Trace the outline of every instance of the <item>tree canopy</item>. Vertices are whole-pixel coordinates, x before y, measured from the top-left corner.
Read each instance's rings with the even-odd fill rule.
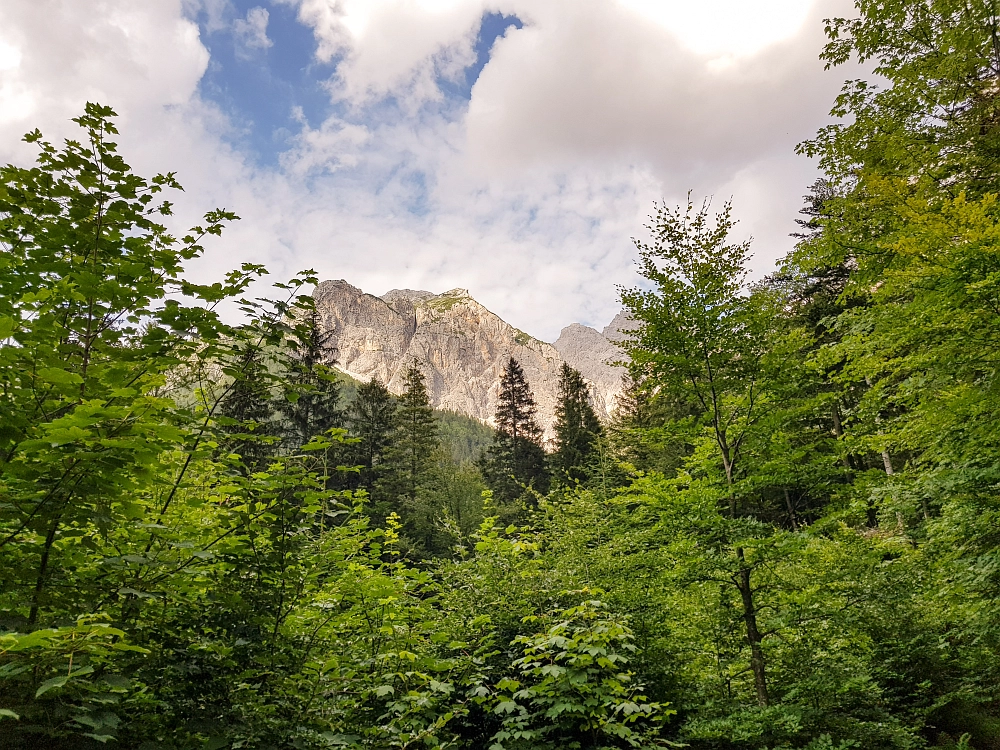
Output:
[[[806,195],[794,248],[771,276],[748,283],[749,249],[726,203],[655,204],[646,235],[636,241],[641,281],[619,293],[635,326],[625,343],[629,372],[612,421],[598,424],[581,374],[563,367],[554,445],[544,446],[532,389],[516,359],[509,358],[497,385],[496,431],[434,408],[419,367],[366,384],[339,373],[308,289],[318,281],[311,270],[274,285],[274,299],[247,299],[246,290],[266,269],[247,264],[217,283],[191,283],[183,269],[236,215],[215,209],[187,233],[171,229],[174,174],[138,177],[117,151],[113,110],[90,103],[80,118],[81,137],[57,147],[33,132],[37,164],[0,170],[0,748],[81,748],[115,744],[140,750],[259,748],[692,750],[984,750],[1000,745],[1000,399],[1000,197],[997,192],[998,13],[994,3],[951,0],[855,1],[853,18],[829,20],[824,60],[834,67],[856,57],[876,63],[880,81],[849,81],[833,108],[836,121],[802,146],[825,170]],[[235,303],[244,318],[230,324],[216,310]]]

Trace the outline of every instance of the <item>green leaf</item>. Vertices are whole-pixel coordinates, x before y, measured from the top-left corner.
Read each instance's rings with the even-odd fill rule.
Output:
[[[51,678],[45,681],[40,685],[35,694],[36,699],[40,697],[49,690],[62,687],[66,685],[70,678],[68,675],[65,675],[57,677]]]
[[[107,674],[102,677],[103,682],[116,691],[119,690],[126,690],[130,689],[132,684],[131,680],[124,676],[112,674]]]
[[[73,386],[83,383],[83,379],[79,374],[59,368],[41,368],[36,372],[36,376],[43,381],[54,385],[65,386]]]
[[[340,734],[327,731],[320,734],[320,737],[331,746],[354,746],[360,743],[362,739],[359,735],[347,734]]]

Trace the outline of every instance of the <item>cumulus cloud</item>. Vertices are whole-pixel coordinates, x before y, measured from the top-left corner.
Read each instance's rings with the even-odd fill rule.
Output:
[[[248,10],[245,18],[239,18],[235,20],[233,28],[235,38],[238,44],[237,49],[241,56],[250,57],[256,51],[265,50],[273,46],[273,42],[267,37],[267,29],[269,18],[269,13],[265,8],[255,7]]]
[[[334,96],[359,105],[390,94],[403,98],[412,106],[442,98],[436,82],[438,78],[457,79],[475,59],[472,48],[476,35],[476,24],[488,5],[484,0],[352,0],[283,0],[298,5],[300,19],[313,28],[318,44],[317,57],[324,62],[342,56],[332,88]]]
[[[73,0],[51,0],[45,3],[17,0],[0,4],[0,44],[11,51],[8,64],[0,72],[0,155],[7,160],[32,152],[18,143],[23,132],[38,126],[50,137],[62,137],[75,129],[68,119],[81,113],[86,100],[115,105],[122,115],[121,126],[139,141],[158,137],[163,116],[172,109],[188,106],[194,100],[198,83],[208,63],[208,53],[199,41],[198,27],[182,15],[180,2],[133,3],[128,0],[104,0],[84,4]]]
[[[58,137],[87,99],[111,103],[122,113],[123,151],[142,171],[178,170],[187,190],[180,204],[184,219],[218,204],[245,216],[194,269],[209,278],[244,259],[267,263],[278,277],[307,266],[379,294],[395,286],[441,291],[462,286],[515,325],[550,341],[573,320],[603,326],[617,311],[615,284],[634,284],[632,235],[639,235],[654,200],[681,201],[688,190],[734,200],[741,235],[754,234],[758,274],[788,249],[801,194],[815,176],[814,166],[791,152],[821,124],[845,73],[825,74],[816,58],[823,42],[821,18],[850,10],[849,0],[761,0],[752,4],[710,0],[697,4],[627,0],[285,0],[315,35],[318,60],[336,65],[328,88],[335,113],[321,123],[306,121],[274,168],[262,166],[234,148],[228,114],[200,97],[198,83],[210,60],[191,16],[193,6],[170,0],[138,4],[125,0],[91,2],[12,0],[0,5],[0,158],[24,160],[15,138],[35,125]],[[444,84],[461,79],[474,59],[480,20],[486,12],[517,15],[525,25],[498,38],[467,102],[449,99]],[[281,51],[268,34],[268,12],[256,7],[231,28],[247,49]],[[199,8],[217,25],[234,16],[226,0],[200,0]]]

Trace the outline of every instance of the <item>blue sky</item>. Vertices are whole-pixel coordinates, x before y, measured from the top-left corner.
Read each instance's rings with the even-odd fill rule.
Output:
[[[240,137],[239,146],[251,152],[263,163],[276,164],[276,154],[287,148],[289,135],[297,133],[302,127],[292,114],[297,107],[308,122],[318,127],[334,110],[324,84],[335,72],[337,60],[326,63],[315,60],[316,43],[311,30],[298,21],[296,8],[286,5],[268,6],[267,36],[274,46],[240,54],[243,48],[232,25],[260,3],[237,0],[224,10],[222,19],[211,19],[205,8],[194,14],[200,30],[200,38],[210,53],[210,62],[199,84],[199,93],[229,115]]]
[[[259,0],[233,0],[212,13],[204,6],[196,8],[192,15],[200,30],[200,37],[210,54],[210,62],[199,84],[199,94],[228,114],[234,126],[232,137],[236,146],[248,153],[261,165],[277,166],[279,153],[288,150],[292,138],[300,132],[304,123],[316,129],[332,115],[368,124],[401,116],[391,97],[372,110],[353,114],[346,105],[332,101],[328,86],[343,56],[337,56],[328,61],[316,60],[317,43],[312,29],[299,20],[297,7],[275,2],[262,7]],[[487,12],[481,16],[474,46],[475,62],[465,68],[460,79],[437,78],[437,82],[445,98],[443,102],[435,103],[433,108],[444,111],[464,107],[470,99],[473,85],[486,65],[494,42],[510,28],[521,29],[524,23],[514,14]],[[266,33],[271,46],[247,50],[233,25],[253,10],[263,8],[267,13]]]

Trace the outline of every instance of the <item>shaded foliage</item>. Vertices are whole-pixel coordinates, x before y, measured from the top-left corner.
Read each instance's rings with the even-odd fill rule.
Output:
[[[528,488],[544,494],[548,489],[549,480],[545,453],[541,445],[542,431],[536,420],[537,407],[529,385],[518,362],[510,356],[501,378],[495,417],[496,431],[494,443],[480,459],[480,467],[489,486],[497,500],[509,504],[522,497]]]
[[[112,742],[136,748],[650,748],[682,745],[698,750],[865,750],[1000,747],[1000,482],[998,412],[1000,204],[995,181],[997,8],[951,0],[857,1],[857,18],[830,20],[825,59],[835,66],[853,55],[875,61],[886,85],[849,82],[834,111],[847,116],[801,148],[820,157],[826,175],[808,194],[795,249],[772,276],[748,286],[749,243],[735,241],[729,206],[657,206],[638,248],[642,285],[621,293],[631,319],[629,378],[614,421],[602,428],[591,418],[582,377],[564,368],[555,454],[546,457],[529,384],[513,358],[502,375],[495,441],[477,467],[469,460],[491,431],[430,409],[420,372],[411,368],[403,396],[337,374],[305,288],[317,281],[310,271],[276,287],[277,300],[243,298],[263,269],[249,264],[216,285],[186,282],[182,269],[235,215],[217,210],[180,239],[168,232],[173,175],[139,178],[116,152],[112,110],[91,104],[77,121],[85,137],[57,148],[32,132],[38,164],[0,172],[0,747],[88,748]],[[242,308],[243,322],[228,325],[214,311],[225,300]]]

